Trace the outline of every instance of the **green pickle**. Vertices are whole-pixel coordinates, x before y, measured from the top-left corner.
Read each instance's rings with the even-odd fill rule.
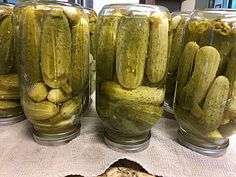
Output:
[[[97,47],[95,51],[96,67],[96,107],[99,117],[103,120],[105,131],[105,141],[111,148],[132,152],[144,150],[148,145],[150,134],[150,129],[154,126],[161,116],[163,111],[162,106],[164,102],[165,94],[165,81],[167,73],[169,33],[169,14],[168,10],[161,6],[125,5],[109,5],[104,7],[97,19],[95,35],[95,44]],[[146,8],[146,12],[142,10]]]
[[[168,67],[167,68],[168,72],[166,81],[167,87],[166,85],[166,90],[164,108],[165,112],[164,117],[175,119],[174,116],[173,106],[175,91],[176,82],[177,78],[177,74],[180,56],[182,51],[182,46],[184,34],[184,28],[186,24],[187,20],[190,15],[190,12],[174,12],[171,14],[172,18],[170,23],[169,32],[170,34],[171,32],[171,45],[169,45]]]
[[[21,102],[26,116],[33,125],[33,134],[35,141],[41,144],[52,145],[62,144],[74,138],[79,134],[80,128],[80,115],[88,108],[89,86],[89,20],[87,14],[81,6],[75,6],[61,2],[54,3],[48,2],[38,2],[34,5],[19,4],[15,9],[15,16],[16,30],[16,37],[21,40],[15,42],[19,54],[16,59],[19,61],[18,67],[20,68],[19,76],[21,85]],[[8,107],[10,108],[12,103],[8,102]]]
[[[180,57],[179,67],[177,77],[177,86],[175,104],[175,108],[176,118],[180,126],[178,137],[179,142],[185,146],[193,150],[205,155],[216,157],[223,155],[226,151],[228,144],[228,138],[232,135],[236,133],[236,100],[235,83],[236,74],[235,70],[236,64],[235,60],[236,56],[235,50],[236,36],[235,30],[233,25],[236,15],[236,11],[219,10],[195,10],[190,19],[186,25],[186,32],[184,38],[183,51]]]
[[[16,56],[16,50],[14,45],[15,37],[13,18],[13,6],[9,4],[5,3],[0,3],[0,125],[4,125],[11,124],[18,122],[24,119],[23,112],[20,103],[20,88],[18,80],[17,72],[15,67],[16,65],[15,54]]]

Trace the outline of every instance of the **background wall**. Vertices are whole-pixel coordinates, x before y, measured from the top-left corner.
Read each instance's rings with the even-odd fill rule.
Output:
[[[185,0],[187,1],[183,1],[181,7],[181,11],[191,11],[195,8],[195,4],[197,0]]]

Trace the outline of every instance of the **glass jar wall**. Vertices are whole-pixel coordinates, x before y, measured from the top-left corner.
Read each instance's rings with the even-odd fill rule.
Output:
[[[169,51],[168,68],[168,72],[166,84],[166,92],[165,96],[164,109],[163,116],[167,118],[175,119],[174,114],[173,106],[175,91],[176,83],[176,79],[179,61],[180,55],[181,53],[184,34],[184,29],[187,20],[190,15],[191,12],[175,12],[171,13],[171,15],[172,19],[171,20],[170,30],[171,36],[171,45],[169,45]]]
[[[138,5],[124,4],[112,4],[104,7],[99,15],[96,26],[95,41],[96,49],[95,53],[96,59],[96,84],[97,88],[96,93],[96,105],[97,111],[104,124],[105,130],[105,141],[107,145],[114,149],[124,151],[134,152],[143,150],[149,145],[150,131],[152,127],[162,115],[162,107],[164,100],[167,69],[169,17],[169,13],[166,8],[159,6]]]
[[[88,17],[83,9],[79,6],[73,6],[67,3],[60,2],[40,1],[23,1],[18,3],[14,10],[16,25],[15,29],[17,36],[16,44],[17,48],[17,55],[19,62],[19,69],[21,92],[21,102],[26,116],[33,125],[33,136],[37,143],[49,145],[57,145],[65,143],[76,137],[79,133],[80,129],[80,116],[87,108],[89,100],[89,24]]]
[[[14,41],[13,18],[13,6],[9,4],[0,3],[0,125],[6,125],[15,123],[20,121],[25,118],[20,104],[20,90],[19,85],[16,68],[16,61],[14,56],[15,54]]]
[[[178,139],[180,143],[197,152],[211,156],[219,156],[224,154],[228,145],[228,137],[236,132],[236,123],[235,90],[236,66],[235,57],[236,59],[236,35],[235,31],[236,19],[236,11],[232,10],[217,10],[209,9],[207,10],[197,10],[192,14],[190,19],[187,24],[185,38],[185,43],[183,52],[180,61],[177,79],[177,90],[175,102],[175,111],[180,127],[178,134]]]

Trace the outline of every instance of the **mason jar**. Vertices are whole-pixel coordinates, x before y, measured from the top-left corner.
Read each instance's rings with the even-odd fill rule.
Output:
[[[33,136],[36,142],[47,145],[58,145],[66,143],[77,136],[80,131],[80,116],[87,108],[89,101],[89,23],[87,15],[81,6],[62,2],[40,1],[21,1],[15,6],[14,11],[16,24],[15,29],[17,36],[16,43],[21,92],[21,102],[25,114],[27,118],[33,125]]]
[[[94,10],[89,8],[85,8],[85,12],[88,14],[89,18],[90,35],[90,51],[89,58],[90,74],[90,95],[91,95],[95,92],[96,68],[96,61],[94,55],[95,45],[94,40],[95,26],[97,19],[97,14]]]
[[[224,154],[229,144],[229,136],[236,132],[236,94],[235,90],[236,68],[236,12],[235,10],[223,10],[207,9],[205,10],[195,10],[187,24],[184,40],[184,49],[181,56],[177,78],[177,87],[175,103],[175,111],[180,127],[178,133],[178,139],[180,143],[189,148],[202,154],[216,157]]]
[[[104,124],[104,131],[105,143],[112,148],[116,150],[132,152],[141,151],[148,147],[151,135],[150,131],[152,127],[162,115],[162,106],[164,101],[167,70],[169,16],[169,12],[165,7],[159,6],[142,5],[134,4],[114,4],[103,7],[100,13],[96,24],[95,41],[96,49],[95,53],[96,63],[96,105],[97,111]]]
[[[176,83],[176,78],[178,67],[180,55],[181,53],[184,34],[184,28],[186,24],[186,22],[189,17],[191,12],[175,12],[171,13],[171,23],[170,27],[171,37],[171,45],[169,45],[169,52],[168,67],[168,71],[166,83],[166,91],[165,96],[164,109],[163,116],[167,118],[174,119],[175,119],[173,107]]]
[[[20,103],[20,91],[17,74],[16,67],[15,52],[14,45],[14,41],[13,8],[15,6],[8,4],[4,3],[0,3],[0,125],[6,125],[15,123],[25,119]]]

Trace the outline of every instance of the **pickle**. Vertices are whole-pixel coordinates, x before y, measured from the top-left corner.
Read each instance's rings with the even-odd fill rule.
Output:
[[[113,109],[115,105],[115,104],[110,101],[105,97],[98,94],[96,94],[96,109],[98,113],[100,118],[104,120],[107,119],[109,119],[113,110]]]
[[[18,107],[20,107],[20,103],[16,101],[4,101],[0,100],[0,109],[10,109]]]
[[[72,43],[72,49],[71,53],[72,57],[71,62],[71,68],[72,72],[70,72],[70,82],[72,89],[73,94],[78,95],[84,88],[88,87],[89,81],[88,83],[89,77],[89,47],[88,49],[89,41],[89,26],[88,21],[85,17],[81,16],[76,20],[78,20],[76,24],[72,27],[72,39],[71,37]]]
[[[13,52],[14,54],[13,45],[13,23],[12,14],[10,15],[11,14],[3,16],[1,16],[0,23],[0,74],[8,74],[12,71],[13,63]]]
[[[74,114],[82,108],[82,100],[81,96],[77,96],[77,97],[71,99],[63,103],[60,110],[60,114],[66,119],[67,119],[71,118]]]
[[[50,118],[54,116],[59,112],[59,108],[54,104],[48,101],[43,101],[38,103],[31,101],[28,99],[23,98],[22,104],[23,106],[24,112],[28,119],[37,120],[45,120]]]
[[[183,87],[187,84],[188,80],[188,79],[191,75],[193,70],[194,65],[195,57],[199,49],[199,46],[194,42],[188,42],[185,47],[180,60],[179,69],[177,76],[178,86],[178,90],[182,90]]]
[[[0,99],[4,100],[13,99],[13,100],[21,98],[20,97],[20,91],[19,87],[18,78],[16,74],[12,74],[8,75],[0,75]]]
[[[235,134],[236,134],[236,121],[234,121],[236,120],[232,121],[225,125],[220,126],[219,128],[219,132],[226,138],[227,138]]]
[[[0,75],[0,89],[3,88],[7,89],[8,88],[15,88],[19,89],[19,85],[18,78],[17,74],[10,74],[8,75]]]
[[[178,24],[176,28],[175,28],[173,32],[173,36],[171,50],[169,59],[168,72],[172,73],[173,74],[177,72],[179,60],[181,54],[181,50],[183,41],[184,27],[186,22],[186,18],[182,17],[182,19],[180,19]],[[177,15],[176,17],[178,17]]]
[[[40,39],[41,27],[36,14],[36,10],[34,6],[28,6],[23,9],[23,13],[20,14],[19,36],[18,40],[19,40],[17,52],[19,56],[15,57],[19,57],[19,61],[24,67],[21,71],[23,76],[23,72],[24,73],[24,77],[30,82],[30,84],[41,81],[40,60]]]
[[[155,124],[160,117],[161,117],[163,110],[161,107],[149,104],[138,103],[129,101],[118,101],[116,104],[115,109],[114,107],[115,112],[119,112],[119,114],[123,114],[124,115],[123,117],[127,119],[132,120],[136,122],[148,124],[150,127]]]
[[[117,29],[119,21],[121,17],[121,13],[120,16],[113,16],[99,17],[98,23],[96,24],[95,39],[95,45],[97,49],[95,51],[95,58],[97,62],[97,74],[102,78],[105,80],[112,80],[115,70],[115,62],[117,34]]]
[[[47,16],[43,22],[43,26],[41,40],[41,67],[43,79],[48,86],[52,88],[60,88],[67,87],[67,81],[69,77],[69,72],[71,61],[71,37],[69,24],[67,19],[62,10],[58,9],[59,10],[54,10],[47,13]]]
[[[224,76],[218,76],[213,83],[208,92],[204,103],[203,106],[203,111],[204,113],[202,119],[203,117],[203,122],[204,128],[210,132],[217,129],[219,126],[221,122],[225,108],[229,90],[229,83],[228,79]]]
[[[61,122],[61,121],[65,120],[63,116],[62,117],[61,113],[59,113],[57,114],[51,118],[49,119],[48,119],[51,125],[52,124],[56,124]]]
[[[62,89],[53,89],[51,90],[50,90],[47,96],[47,99],[52,102],[54,103],[58,103],[63,102],[69,99],[71,97],[65,93]]]
[[[193,73],[189,81],[186,85],[181,91],[180,98],[183,98],[178,100],[184,109],[190,110],[194,103],[201,105],[202,104],[207,93],[210,87],[214,80],[220,61],[220,56],[218,52],[214,47],[206,46],[199,49],[196,55],[195,64],[194,68]]]
[[[234,99],[230,101],[229,104],[227,104],[225,111],[224,118],[227,120],[224,120],[228,122],[232,119],[236,119],[236,100]]]
[[[161,16],[157,13],[153,13],[150,17],[150,35],[148,53],[146,70],[146,74],[150,82],[154,83],[158,83],[159,82],[163,79],[166,74],[167,70],[168,46],[168,36],[169,22],[167,17],[163,16]],[[143,57],[145,57],[146,48],[141,45],[139,46],[144,49],[139,52],[144,52]],[[146,33],[142,32],[145,36],[140,40],[146,42]],[[146,46],[146,43],[142,44]],[[136,49],[140,50],[140,47]],[[142,60],[140,63],[142,63],[143,59]]]
[[[226,76],[229,80],[230,88],[229,95],[228,97],[230,98],[236,96],[236,69],[235,70],[236,66],[236,48],[235,46],[232,50],[230,57],[230,59],[227,65],[226,73],[225,74]]]
[[[116,63],[116,72],[118,81],[123,87],[128,88],[136,88],[141,85],[142,80],[144,75],[144,71],[148,46],[149,30],[149,22],[147,17],[141,16],[134,16],[132,17],[122,17],[119,26],[117,40]],[[136,29],[135,31],[131,29]],[[167,42],[168,44],[168,37]]]
[[[40,83],[36,83],[31,86],[28,90],[28,96],[33,100],[37,102],[42,102],[40,101],[46,100],[48,93],[48,92],[46,84],[42,83],[44,82],[38,82]]]
[[[165,89],[159,88],[160,89],[143,86],[139,86],[138,88],[131,90],[125,89],[121,87],[118,83],[114,82],[106,81],[108,82],[104,82],[101,89],[102,93],[103,93],[107,96],[109,100],[113,101],[122,100],[133,101],[137,103],[139,102],[141,103],[145,103],[157,105],[161,105],[164,101],[165,91]]]

